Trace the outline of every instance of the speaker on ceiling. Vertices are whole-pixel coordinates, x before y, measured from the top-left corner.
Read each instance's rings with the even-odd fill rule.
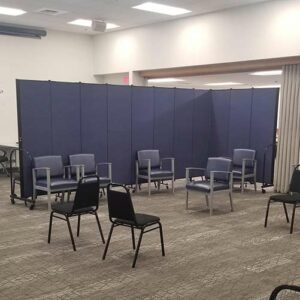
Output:
[[[105,32],[106,28],[106,23],[104,21],[94,20],[92,22],[92,30],[99,32]]]

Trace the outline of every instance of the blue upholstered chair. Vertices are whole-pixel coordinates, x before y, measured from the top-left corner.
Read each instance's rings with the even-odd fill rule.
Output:
[[[172,180],[172,191],[174,194],[174,184],[175,172],[174,167],[175,158],[160,158],[159,150],[141,150],[137,151],[136,170],[136,191],[138,191],[139,185],[139,179],[146,180],[148,183],[148,195],[151,196],[151,182],[157,182],[158,188],[160,190],[160,182],[167,180]],[[163,162],[168,160],[170,161],[170,167],[171,168],[167,169],[163,167]]]
[[[251,149],[234,149],[233,154],[233,178],[234,182],[237,181],[241,183],[241,188],[242,192],[244,192],[244,188],[245,182],[249,181],[254,183],[255,191],[257,190],[256,181],[256,167],[257,163],[255,159],[256,151]]]
[[[186,209],[188,209],[188,205],[189,193],[191,191],[205,193],[206,203],[210,211],[210,215],[214,214],[213,213],[213,196],[215,192],[228,190],[229,196],[231,211],[233,211],[232,195],[232,184],[233,180],[232,167],[232,160],[225,158],[208,158],[207,168],[186,168]],[[193,180],[194,175],[191,173],[194,171],[194,174],[198,171],[197,178],[200,174],[202,180]]]
[[[42,156],[33,158],[33,167],[32,171],[33,179],[33,200],[32,204],[30,208],[33,209],[35,205],[36,197],[37,199],[37,191],[41,191],[46,192],[48,199],[48,209],[51,209],[51,193],[57,193],[69,191],[75,191],[77,188],[77,180],[70,177],[69,170],[70,166],[63,166],[62,156],[56,156]]]
[[[95,156],[94,154],[75,154],[69,156],[69,159],[73,177],[76,173],[76,177],[78,181],[82,177],[91,175],[95,175],[99,176],[99,184],[100,188],[104,190],[107,186],[112,180],[112,164],[107,162],[100,163],[96,163]],[[80,172],[77,170],[80,169]]]

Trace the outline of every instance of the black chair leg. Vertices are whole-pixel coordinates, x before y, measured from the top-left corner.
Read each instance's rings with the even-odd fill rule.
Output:
[[[294,220],[295,216],[296,204],[294,204],[293,207],[292,220],[291,221],[290,234],[294,233],[293,232]]]
[[[100,222],[96,211],[95,214],[95,215],[98,226],[102,241],[103,244],[105,244],[105,241],[103,233]]]
[[[48,237],[48,243],[50,243],[51,237],[52,228],[53,214],[53,210],[50,214],[49,226]]]
[[[267,227],[267,223],[268,219],[269,209],[271,200],[269,199],[267,206],[266,214],[265,218],[265,222],[264,227]]]
[[[137,247],[135,253],[134,260],[132,266],[132,268],[135,268],[136,262],[138,255],[142,239],[144,231],[144,228],[142,228],[141,231],[138,242]]]
[[[134,229],[135,228],[131,227],[132,241],[133,248],[135,251],[135,238]]]
[[[109,244],[110,244],[111,237],[113,232],[114,226],[115,228],[114,224],[112,224],[109,234],[107,242],[105,248],[102,258],[102,260],[104,260],[106,256]]]
[[[288,223],[289,223],[289,219],[287,211],[286,205],[284,202],[283,205],[284,209],[287,222]]]
[[[80,226],[81,216],[79,213],[78,217],[77,228],[77,237],[79,237],[80,230]]]
[[[76,251],[75,243],[74,240],[71,227],[69,219],[68,215],[67,217],[66,215],[66,219],[70,235],[71,240],[72,242],[73,250]]]
[[[159,221],[158,225],[159,223],[160,236],[161,244],[162,256],[165,256],[164,241],[163,236],[163,232],[161,223]]]

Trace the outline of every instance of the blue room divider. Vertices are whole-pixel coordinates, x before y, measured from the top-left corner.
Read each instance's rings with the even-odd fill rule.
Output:
[[[176,157],[176,178],[184,178],[185,168],[191,166],[205,167],[208,156],[231,156],[233,148],[240,147],[257,149],[258,169],[258,180],[262,179],[263,152],[266,146],[275,142],[277,111],[278,89],[218,90],[219,91],[170,88],[140,87],[42,81],[17,80],[19,138],[20,146],[33,156],[57,154],[62,155],[66,164],[68,163],[68,155],[78,153],[95,153],[97,162],[110,161],[113,165],[113,181],[128,184],[134,183],[136,151],[144,149],[159,149],[162,157]],[[24,154],[21,158],[21,191],[23,198],[32,194],[31,163],[30,158]],[[274,153],[268,153],[266,165],[266,182],[272,183]]]

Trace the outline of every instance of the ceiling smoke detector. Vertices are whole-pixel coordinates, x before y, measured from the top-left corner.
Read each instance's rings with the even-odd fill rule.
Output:
[[[56,16],[60,15],[65,14],[68,12],[66,11],[58,10],[46,8],[43,8],[38,10],[35,12],[42,14],[50,16]]]

